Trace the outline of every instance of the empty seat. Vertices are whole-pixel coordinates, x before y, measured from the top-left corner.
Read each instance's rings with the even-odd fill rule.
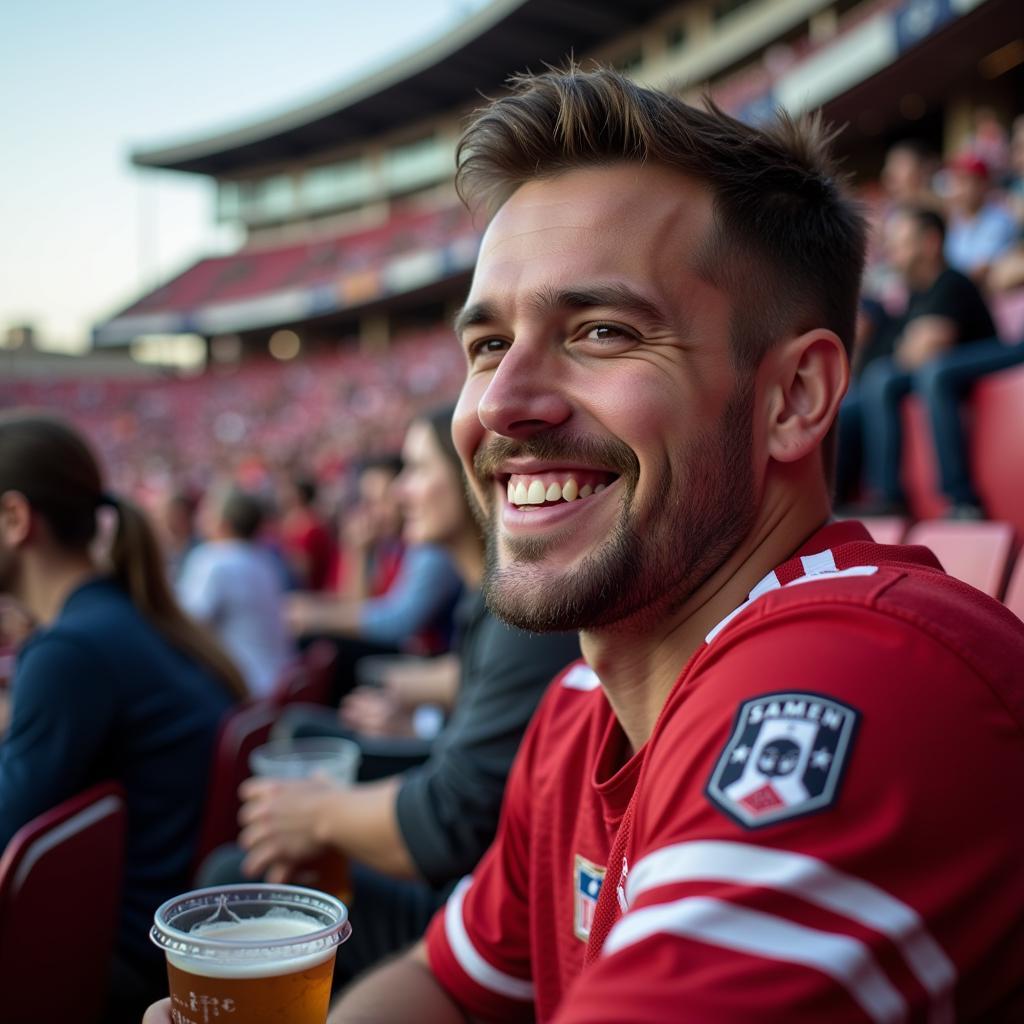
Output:
[[[1004,522],[957,522],[936,520],[917,523],[907,534],[906,543],[923,545],[933,551],[947,573],[998,599],[1001,595],[1010,561],[1014,538],[1013,526]]]
[[[1024,553],[1018,558],[1006,590],[1004,604],[1020,618],[1024,621]]]
[[[897,516],[879,516],[875,517],[862,517],[860,521],[866,527],[872,538],[877,543],[887,545],[896,545],[901,543],[907,530],[907,519]]]
[[[80,1021],[84,1024],[98,1024],[103,1013],[120,908],[126,817],[123,789],[110,781],[93,787],[28,822],[10,839],[0,859],[0,1019],[12,1022]],[[72,921],[86,932],[76,938],[68,934]]]

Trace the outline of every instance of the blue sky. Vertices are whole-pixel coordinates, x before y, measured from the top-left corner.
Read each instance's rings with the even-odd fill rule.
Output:
[[[127,154],[134,148],[178,140],[236,126],[318,96],[441,33],[482,4],[482,0],[289,0],[285,2],[226,0],[4,0],[0,8],[0,227],[0,338],[12,324],[33,323],[47,347],[74,348],[85,344],[90,325],[202,255],[229,248],[238,240],[213,224],[213,194],[206,178],[131,168]]]

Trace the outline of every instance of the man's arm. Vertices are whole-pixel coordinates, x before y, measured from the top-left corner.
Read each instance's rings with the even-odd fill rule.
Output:
[[[427,1024],[465,1024],[469,1020],[437,981],[429,966],[424,943],[420,942],[406,953],[373,971],[346,991],[329,1016],[328,1024],[405,1024],[413,1020]],[[343,946],[338,954],[344,956]]]
[[[908,370],[916,369],[953,347],[956,341],[957,331],[956,324],[951,318],[938,315],[928,315],[915,318],[907,325],[897,343],[895,353],[895,361],[902,367]]]

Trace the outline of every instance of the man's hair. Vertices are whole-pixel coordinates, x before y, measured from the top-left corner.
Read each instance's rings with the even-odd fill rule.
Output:
[[[754,370],[767,350],[787,333],[823,327],[833,330],[849,349],[853,338],[865,243],[864,218],[845,193],[827,149],[833,137],[817,116],[795,120],[780,111],[772,124],[754,128],[732,117],[707,100],[705,109],[697,109],[666,93],[647,89],[608,69],[583,70],[573,64],[565,70],[512,78],[511,91],[477,112],[458,143],[456,188],[470,210],[492,216],[520,185],[576,169],[626,162],[649,163],[673,168],[704,185],[712,197],[714,220],[709,236],[699,243],[694,270],[732,297],[731,339],[734,361],[741,371]]]
[[[943,216],[937,211],[927,206],[912,204],[908,204],[898,207],[897,215],[903,216],[913,221],[920,231],[933,232],[937,235],[940,242],[944,242],[946,231],[946,225]]]
[[[258,496],[233,485],[224,496],[221,514],[224,522],[233,535],[240,540],[251,540],[258,532],[265,518],[266,510],[264,503]]]

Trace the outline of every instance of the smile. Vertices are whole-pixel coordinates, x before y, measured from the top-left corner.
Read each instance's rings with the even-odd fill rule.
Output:
[[[614,474],[603,471],[572,470],[541,473],[530,473],[510,474],[506,481],[508,503],[518,509],[542,507],[575,502],[600,493],[617,478]]]

